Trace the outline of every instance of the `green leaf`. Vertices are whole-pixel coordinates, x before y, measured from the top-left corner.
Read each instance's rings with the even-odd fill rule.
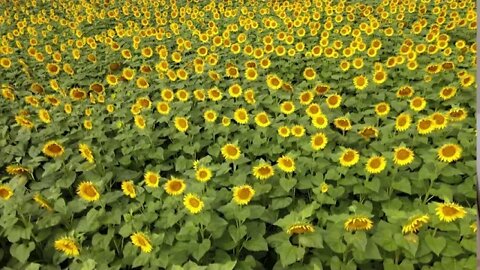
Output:
[[[425,241],[428,247],[438,256],[446,246],[446,242],[445,238],[441,237],[437,237],[437,238],[434,237],[429,234],[428,233],[425,237]]]
[[[289,179],[285,178],[281,178],[280,181],[280,185],[284,190],[288,192],[289,191],[296,185],[297,181],[295,178],[291,178]]]
[[[364,184],[366,188],[375,192],[379,192],[381,186],[381,182],[379,178],[377,177],[372,177],[374,178],[370,180],[365,182]]]
[[[210,248],[211,246],[211,241],[208,239],[204,239],[202,243],[198,244],[197,248],[192,252],[192,256],[198,261],[200,261],[200,260]]]
[[[28,244],[24,243],[20,244],[14,243],[10,248],[10,254],[15,258],[22,263],[28,262],[27,261],[31,253],[35,248],[35,243],[33,242],[28,242]]]
[[[132,264],[133,267],[145,266],[149,261],[150,259],[150,254],[141,252],[136,258],[135,258]]]
[[[91,259],[89,259],[84,262],[83,262],[81,266],[81,270],[94,270],[96,265],[96,264],[95,260]]]
[[[316,230],[315,232],[309,233],[299,235],[299,242],[302,246],[316,248],[323,248],[323,239],[322,235],[320,231]]]
[[[302,259],[304,255],[305,251],[303,248],[296,247],[292,245],[288,242],[289,243],[285,242],[280,245],[276,250],[280,257],[280,261],[283,267],[285,267],[294,263]]]
[[[268,250],[268,246],[267,242],[263,236],[258,234],[257,234],[250,239],[244,242],[244,244],[243,244],[246,249],[252,251],[266,251]]]
[[[403,178],[399,180],[401,181],[394,181],[392,184],[392,188],[395,188],[393,189],[398,190],[404,192],[408,194],[411,194],[411,184],[408,178]]]
[[[234,225],[230,225],[228,228],[229,233],[235,243],[238,243],[247,233],[247,227],[244,225],[239,226],[241,227],[237,227]]]
[[[382,257],[376,244],[371,240],[370,239],[367,243],[365,251],[365,259],[378,260],[382,260]]]

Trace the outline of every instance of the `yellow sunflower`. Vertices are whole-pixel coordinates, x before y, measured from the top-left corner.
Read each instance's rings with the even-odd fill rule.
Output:
[[[372,174],[377,174],[381,172],[385,169],[386,165],[386,159],[382,156],[372,156],[367,162],[365,170],[369,173]]]
[[[439,130],[441,130],[447,127],[448,123],[448,121],[447,117],[443,114],[439,112],[435,112],[430,116],[434,123],[434,129]]]
[[[289,101],[286,101],[281,104],[280,105],[280,111],[285,114],[288,115],[294,112],[295,110],[295,106],[293,102]]]
[[[333,94],[329,96],[328,96],[326,100],[326,101],[328,108],[333,109],[338,108],[340,106],[342,99],[343,98],[339,95],[337,94]]]
[[[239,147],[233,144],[229,143],[229,144],[224,145],[221,149],[222,154],[225,159],[230,161],[231,160],[238,160],[236,159],[240,158],[241,152]]]
[[[339,161],[342,166],[346,167],[350,167],[356,164],[359,160],[360,156],[357,150],[352,149],[350,148],[346,148],[342,153],[339,158]]]
[[[157,103],[156,108],[159,113],[163,115],[168,115],[170,111],[170,107],[168,103],[169,102],[162,101]]]
[[[442,100],[446,100],[450,99],[455,96],[457,92],[457,88],[452,86],[446,86],[441,89],[439,93],[440,98],[444,99]]]
[[[303,75],[305,79],[309,81],[314,80],[316,76],[316,72],[313,68],[309,67],[308,67],[303,71]]]
[[[412,233],[417,233],[421,227],[429,222],[430,218],[428,215],[416,215],[411,217],[410,217],[406,224],[404,224],[402,228],[402,232],[403,234]]]
[[[308,116],[312,118],[317,115],[321,114],[322,112],[321,108],[320,107],[317,103],[311,103],[307,108],[306,110],[305,110]]]
[[[365,231],[369,230],[373,228],[373,221],[369,218],[365,216],[354,216],[356,217],[351,217],[346,220],[344,224],[344,229],[347,231],[354,231],[365,230]]]
[[[164,186],[166,193],[172,196],[176,196],[182,194],[186,188],[186,184],[185,184],[184,180],[172,177],[170,180],[168,180]]]
[[[42,151],[46,156],[54,158],[61,156],[64,152],[64,148],[63,147],[59,142],[52,140],[50,141],[49,141],[43,146]]]
[[[431,133],[435,128],[435,123],[431,118],[428,117],[426,118],[419,119],[418,123],[417,121],[417,132],[422,135],[425,135]]]
[[[353,82],[354,85],[357,90],[364,90],[368,85],[368,80],[365,76],[361,75],[359,76],[354,77]]]
[[[129,180],[130,181],[122,181],[121,188],[123,192],[125,195],[130,197],[131,198],[135,198],[136,196],[136,191],[135,186],[133,181]]]
[[[328,124],[328,120],[326,116],[327,115],[322,114],[318,114],[318,115],[313,116],[311,121],[312,121],[313,126],[317,128],[318,129],[322,129],[326,128]]]
[[[86,159],[89,163],[94,163],[94,159],[93,154],[91,150],[87,144],[85,144],[81,143],[80,145],[79,143],[79,150],[81,154],[82,157]]]
[[[26,174],[30,173],[30,169],[29,169],[26,167],[19,165],[15,165],[11,164],[13,165],[8,165],[6,168],[6,172],[11,175],[15,175]]]
[[[40,194],[41,193],[36,193],[33,198],[34,201],[42,208],[44,208],[48,210],[49,211],[53,211],[53,209],[49,204]]]
[[[38,115],[40,119],[42,122],[47,124],[51,122],[51,118],[48,111],[44,109],[40,109],[42,110],[39,110]]]
[[[382,103],[378,103],[375,107],[375,111],[378,116],[383,117],[387,115],[390,111],[390,106],[389,104],[385,102],[380,102]]]
[[[426,102],[425,98],[419,96],[412,98],[410,101],[410,108],[415,111],[418,112],[422,110],[426,107],[427,102]]]
[[[334,123],[335,127],[343,131],[346,131],[351,130],[352,126],[351,127],[351,123],[349,119],[345,117],[339,117],[335,119],[334,118]]]
[[[378,129],[373,126],[369,126],[365,127],[357,133],[361,136],[366,140],[370,140],[369,139],[378,137],[379,132]]]
[[[327,137],[324,133],[320,132],[311,136],[311,145],[312,149],[316,151],[321,150],[325,148],[328,142],[328,138]]]
[[[0,198],[4,200],[9,200],[13,195],[14,194],[12,189],[8,186],[6,185],[0,184]]]
[[[234,119],[237,123],[242,124],[247,124],[249,120],[249,118],[247,110],[243,108],[238,108],[234,113]]]
[[[277,90],[281,88],[283,84],[283,81],[276,75],[267,75],[266,79],[267,81],[267,85],[270,89],[275,90]]]
[[[79,184],[77,188],[77,194],[83,199],[89,202],[95,201],[99,200],[100,196],[100,194],[97,190],[93,183],[89,181],[84,181]]]
[[[281,170],[288,173],[296,171],[295,170],[295,163],[294,159],[286,155],[283,155],[283,156],[277,159],[277,164]]]
[[[437,215],[441,221],[444,221],[448,223],[456,220],[464,218],[467,213],[463,207],[458,204],[451,202],[445,202],[443,203],[437,203],[436,212]]]
[[[143,233],[141,232],[137,232],[130,236],[132,243],[132,244],[140,248],[142,252],[146,253],[150,253],[152,250],[153,249],[149,238]]]
[[[196,167],[195,178],[200,182],[205,182],[209,181],[212,177],[212,172],[209,168],[205,167],[198,167],[197,169]]]
[[[260,180],[266,180],[274,175],[274,169],[270,164],[263,162],[252,168],[252,173],[254,176],[256,178]]]
[[[183,203],[184,205],[191,214],[196,214],[200,212],[203,209],[204,205],[203,201],[197,196],[191,193],[188,193],[184,198]]]
[[[204,112],[203,116],[206,122],[211,122],[209,123],[215,122],[215,121],[217,118],[217,113],[213,110],[208,110]]]
[[[459,160],[462,156],[462,149],[460,145],[448,143],[443,145],[438,149],[437,154],[439,160],[444,162],[449,163]]]
[[[259,112],[255,117],[255,121],[258,126],[263,127],[268,127],[271,123],[271,122],[266,112]]]
[[[315,231],[314,227],[310,224],[302,223],[298,223],[300,224],[295,224],[290,226],[287,231],[287,234],[292,235],[294,234],[298,234],[311,233]]]
[[[290,129],[286,126],[280,126],[277,130],[278,134],[282,137],[285,138],[289,136],[290,134]]]
[[[406,147],[396,147],[394,150],[394,155],[393,160],[396,165],[403,166],[407,165],[413,162],[414,158],[414,152],[410,149]]]
[[[237,83],[232,85],[228,88],[228,93],[231,97],[236,98],[240,97],[242,94],[242,87]]]
[[[174,121],[175,127],[178,131],[182,132],[186,132],[189,127],[188,119],[184,117],[175,117]]]
[[[249,203],[253,197],[255,193],[255,190],[249,185],[243,185],[241,186],[237,186],[233,188],[233,200],[239,205],[245,205]]]
[[[77,244],[73,238],[71,237],[66,237],[66,236],[59,239],[58,239],[54,242],[54,246],[57,251],[60,251],[64,253],[69,256],[78,256],[79,254],[79,248]]]
[[[154,188],[158,187],[160,179],[160,175],[158,173],[151,171],[147,171],[144,175],[144,180],[147,186],[153,188]]]
[[[305,133],[305,128],[301,125],[295,125],[291,127],[291,134],[296,137],[298,138],[302,137]]]
[[[463,108],[457,107],[453,107],[455,108],[451,108],[448,113],[448,119],[452,121],[460,121],[464,120],[467,116],[468,115],[467,111]]]
[[[401,132],[406,130],[410,127],[412,120],[410,114],[406,113],[402,113],[396,117],[395,126],[395,128],[396,130]]]

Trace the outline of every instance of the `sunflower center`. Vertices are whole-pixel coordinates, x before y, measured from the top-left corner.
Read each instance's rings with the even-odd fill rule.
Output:
[[[196,198],[190,198],[189,200],[189,204],[193,207],[195,208],[199,207],[200,203]]]
[[[186,124],[187,125],[185,120],[184,119],[180,119],[178,122],[178,125],[182,128],[186,128]]]
[[[324,139],[322,137],[318,136],[319,137],[315,137],[314,142],[315,145],[322,145],[324,141]]]
[[[282,159],[281,163],[282,163],[283,166],[288,167],[292,167],[293,165],[292,161],[289,159]]]
[[[368,226],[368,222],[361,220],[360,220],[357,219],[352,222],[352,226],[356,228],[366,228]]]
[[[228,146],[226,150],[229,155],[232,156],[233,156],[237,155],[238,151],[234,146]]]
[[[199,177],[203,179],[207,177],[208,175],[208,174],[205,170],[201,170],[199,173]]]
[[[365,79],[363,77],[359,77],[357,80],[357,84],[361,86],[363,86],[365,82]]]
[[[349,162],[353,160],[354,160],[355,156],[354,152],[352,151],[348,151],[344,154],[343,159],[344,161]]]
[[[384,78],[384,74],[381,72],[379,72],[375,74],[375,79],[378,80],[382,80]]]
[[[157,179],[158,178],[154,175],[150,175],[148,179],[149,182],[152,183],[156,183]]]
[[[319,112],[319,108],[316,106],[311,106],[309,109],[310,113],[315,114],[317,114]]]
[[[338,122],[337,122],[339,126],[344,127],[348,127],[349,123],[347,120],[341,119],[342,120],[338,120]]]
[[[172,191],[179,191],[181,189],[182,185],[183,184],[179,181],[172,181],[169,186]]]
[[[325,121],[323,117],[317,117],[315,121],[318,123],[316,124],[322,125],[326,122]]]
[[[271,170],[269,167],[265,166],[261,167],[258,171],[258,173],[261,175],[266,175],[270,174]]]
[[[379,168],[381,164],[381,162],[379,158],[374,158],[376,159],[372,159],[372,161],[370,163],[370,167],[372,167],[374,169]]]
[[[447,157],[451,157],[455,155],[456,153],[456,148],[453,146],[450,145],[445,147],[442,150],[442,154]]]
[[[249,199],[251,195],[251,191],[247,188],[242,188],[238,193],[238,197],[243,200]]]
[[[259,122],[263,123],[267,123],[268,121],[268,117],[266,115],[262,114],[263,115],[259,115]]]
[[[272,78],[271,81],[272,85],[277,86],[281,83],[280,82],[277,78]]]
[[[445,117],[444,117],[441,115],[434,115],[433,118],[436,124],[440,125],[444,123],[445,121]]]
[[[286,111],[290,111],[292,109],[292,105],[290,103],[286,103],[284,104],[284,108]]]
[[[84,193],[89,197],[95,197],[97,193],[95,189],[91,186],[86,186],[83,190]]]
[[[5,198],[9,195],[9,191],[5,189],[0,189],[0,197]]]
[[[457,214],[458,212],[458,210],[456,208],[448,206],[444,206],[442,209],[442,213],[446,216],[453,216]]]
[[[408,158],[409,158],[410,154],[410,152],[405,149],[400,149],[397,153],[397,155],[396,155],[399,160],[404,160]]]
[[[329,104],[331,105],[335,105],[338,101],[338,97],[336,96],[331,96],[328,100]]]
[[[419,125],[420,129],[426,130],[427,129],[431,127],[432,123],[430,120],[424,120],[420,122]]]
[[[420,99],[414,99],[412,103],[414,107],[420,107],[422,104],[422,100]]]
[[[307,69],[306,72],[307,77],[313,77],[315,75],[313,70],[309,69]]]
[[[55,144],[52,144],[48,146],[48,150],[53,153],[59,153],[63,150],[62,149],[59,145]]]
[[[146,246],[147,244],[144,238],[142,237],[137,237],[138,244],[141,246]]]
[[[161,104],[160,107],[161,111],[167,111],[168,110],[168,106],[165,104]]]

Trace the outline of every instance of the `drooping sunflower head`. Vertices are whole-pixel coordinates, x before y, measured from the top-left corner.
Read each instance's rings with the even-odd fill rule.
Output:
[[[357,133],[361,136],[366,140],[370,140],[369,139],[378,137],[379,132],[378,129],[373,126],[369,126],[365,127]]]
[[[233,200],[239,205],[245,205],[249,203],[253,197],[255,193],[255,190],[249,185],[243,185],[241,186],[237,186],[233,188]]]
[[[8,165],[6,168],[6,172],[11,175],[15,175],[26,174],[30,173],[30,169],[26,167],[19,165],[11,164],[13,165]]]
[[[129,181],[125,180],[127,181],[122,181],[121,188],[123,192],[125,195],[130,197],[131,198],[135,198],[136,196],[136,191],[135,187],[134,182],[130,180]]]
[[[168,180],[164,186],[164,188],[168,195],[175,196],[182,194],[186,188],[186,185],[184,180],[172,177],[170,180]]]
[[[427,215],[416,215],[411,217],[410,217],[406,224],[404,224],[402,228],[402,232],[403,234],[412,233],[417,233],[423,225],[427,224],[431,218]]]
[[[79,255],[79,248],[77,244],[73,238],[66,236],[56,240],[54,244],[55,249],[64,253],[69,256],[73,256],[75,257]]]
[[[149,238],[143,233],[141,232],[137,232],[130,236],[132,243],[132,244],[140,248],[142,252],[146,253],[150,253],[152,250],[153,249]]]
[[[355,216],[347,219],[344,224],[344,229],[347,231],[361,231],[361,230],[365,231],[369,230],[373,228],[373,221],[369,218],[365,216]]]
[[[310,224],[306,223],[299,223],[292,225],[288,228],[287,233],[288,234],[290,235],[297,234],[311,233],[315,231],[314,227]]]
[[[79,150],[81,154],[82,157],[86,159],[89,163],[94,163],[94,159],[93,154],[91,150],[87,144],[85,144],[81,143],[80,145],[79,143]]]

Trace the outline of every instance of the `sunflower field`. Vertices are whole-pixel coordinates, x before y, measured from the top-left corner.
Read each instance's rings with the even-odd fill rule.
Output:
[[[401,0],[365,1],[299,0],[280,1],[230,0],[88,0],[70,1],[50,0],[0,1],[0,159],[0,269],[70,269],[74,270],[113,269],[231,270],[236,269],[398,269],[476,269],[476,168],[475,164],[476,4],[474,0]]]

